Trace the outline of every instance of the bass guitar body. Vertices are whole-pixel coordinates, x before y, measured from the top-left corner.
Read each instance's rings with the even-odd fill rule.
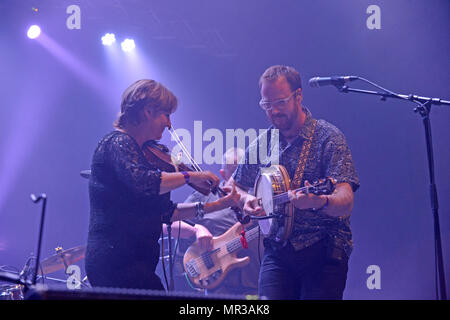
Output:
[[[237,258],[237,251],[243,247],[240,239],[243,226],[238,222],[223,234],[212,239],[213,245],[212,250],[202,250],[197,241],[189,247],[184,256],[183,262],[186,273],[193,284],[198,287],[206,289],[212,289],[218,286],[233,268],[242,267],[250,262],[250,257]]]

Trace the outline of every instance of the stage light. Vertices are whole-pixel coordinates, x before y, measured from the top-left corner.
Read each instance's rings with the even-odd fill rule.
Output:
[[[116,40],[115,37],[116,36],[112,33],[107,33],[101,38],[103,45],[108,46],[112,45]]]
[[[121,47],[124,52],[128,52],[132,51],[135,47],[135,45],[134,40],[130,39],[126,39],[121,43]]]
[[[38,37],[40,35],[41,31],[40,27],[36,25],[32,25],[28,30],[27,35],[30,39],[34,39]]]

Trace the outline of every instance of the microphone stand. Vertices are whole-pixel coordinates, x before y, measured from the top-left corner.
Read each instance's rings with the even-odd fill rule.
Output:
[[[34,269],[32,282],[31,285],[35,285],[36,283],[37,275],[39,271],[41,246],[43,230],[44,220],[45,216],[46,204],[47,197],[45,193],[37,197],[36,195],[32,194],[30,196],[33,202],[36,203],[40,202],[40,200],[43,200],[41,215],[39,235],[38,244],[37,255]],[[24,275],[26,279],[26,273],[29,271],[27,266],[31,260],[28,260],[25,267],[20,274],[16,274],[9,272],[0,271],[0,280],[14,283],[19,284],[24,286],[24,292],[26,292],[30,283],[25,279],[21,279]]]
[[[32,286],[36,284],[37,275],[39,270],[41,247],[43,231],[43,227],[44,223],[47,198],[47,197],[45,193],[37,197],[33,194],[31,194],[31,198],[34,203],[38,203],[41,199],[43,202],[41,213],[40,225],[38,243],[37,254],[36,258],[35,267],[32,283]]]
[[[168,251],[169,259],[169,286],[168,291],[174,291],[174,286],[173,267],[173,262],[172,243],[172,239],[171,235],[172,231],[172,226],[171,228],[172,223],[170,222],[166,224],[167,226],[168,245],[169,253]],[[163,242],[164,240],[164,236],[162,240]],[[164,260],[164,255],[163,258]]]
[[[434,223],[435,264],[439,285],[440,297],[438,291],[436,293],[436,299],[447,300],[445,277],[440,228],[438,211],[439,207],[437,193],[437,188],[435,182],[435,171],[431,129],[430,114],[432,105],[450,105],[450,101],[435,98],[423,97],[415,95],[405,95],[397,94],[379,86],[363,78],[357,77],[361,80],[384,90],[384,92],[380,92],[365,90],[350,88],[345,85],[336,85],[336,87],[340,92],[345,93],[351,92],[358,93],[381,96],[381,100],[385,101],[388,98],[400,99],[410,101],[419,105],[418,107],[414,108],[414,112],[420,114],[424,124],[428,162],[428,166],[430,186],[431,207]]]

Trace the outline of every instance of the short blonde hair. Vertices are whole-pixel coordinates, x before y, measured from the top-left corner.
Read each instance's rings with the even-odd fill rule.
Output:
[[[172,113],[176,110],[178,102],[174,94],[168,89],[157,81],[148,79],[143,79],[135,82],[126,89],[122,95],[121,108],[118,118],[114,123],[114,127],[119,128],[123,128],[128,125],[138,125],[142,119],[142,112],[145,106],[155,111],[163,110]]]

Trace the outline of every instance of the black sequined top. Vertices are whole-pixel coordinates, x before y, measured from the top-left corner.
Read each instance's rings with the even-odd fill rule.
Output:
[[[86,273],[91,284],[95,286],[107,286],[137,288],[159,289],[158,280],[154,274],[159,257],[159,246],[158,241],[161,231],[162,221],[169,220],[176,206],[170,199],[170,192],[159,196],[161,177],[161,171],[149,163],[138,144],[132,137],[125,133],[118,131],[113,131],[105,136],[99,143],[92,158],[91,175],[89,183],[90,217],[86,261]]]

